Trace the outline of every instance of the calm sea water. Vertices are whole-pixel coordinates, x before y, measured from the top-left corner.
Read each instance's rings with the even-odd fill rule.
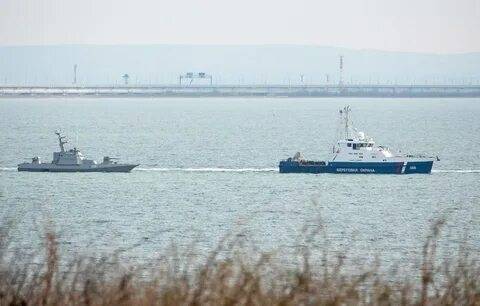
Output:
[[[287,249],[298,246],[303,225],[324,224],[331,249],[347,248],[360,257],[378,255],[389,261],[400,261],[419,254],[432,220],[446,215],[445,238],[445,255],[454,252],[462,241],[467,240],[476,252],[480,247],[480,99],[224,99],[220,98],[172,99],[58,99],[0,99],[0,218],[13,220],[10,234],[17,246],[31,248],[38,244],[40,233],[48,223],[60,234],[63,252],[106,252],[139,244],[128,253],[133,257],[146,258],[154,256],[172,241],[185,246],[196,240],[199,250],[206,250],[228,233],[241,231],[260,249]],[[378,143],[414,153],[426,152],[440,157],[431,175],[338,175],[278,174],[277,162],[301,150],[310,159],[327,158],[336,134],[338,109],[347,104],[351,106],[355,125],[375,138]],[[37,155],[49,163],[58,145],[53,131],[63,130],[72,142],[88,157],[100,160],[105,155],[120,157],[123,161],[142,164],[139,168],[128,174],[17,173],[15,166],[26,158]]]

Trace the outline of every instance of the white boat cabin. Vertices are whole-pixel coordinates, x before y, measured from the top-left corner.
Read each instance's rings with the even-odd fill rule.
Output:
[[[399,152],[394,152],[387,147],[376,145],[372,137],[366,136],[364,132],[361,132],[352,127],[349,116],[350,112],[350,108],[348,106],[339,111],[340,121],[344,128],[343,135],[344,139],[339,140],[333,148],[333,155],[330,161],[335,161],[340,162],[344,161],[349,162],[389,162],[425,160],[426,157],[422,155],[406,155]],[[427,160],[433,160],[433,157],[428,157]]]
[[[386,161],[395,157],[393,153],[388,148],[380,146],[376,146],[374,141],[371,138],[367,139],[365,137],[361,138],[350,138],[338,141],[336,145],[333,150],[333,154],[332,161],[358,161],[371,162]],[[364,134],[360,132],[359,134]]]

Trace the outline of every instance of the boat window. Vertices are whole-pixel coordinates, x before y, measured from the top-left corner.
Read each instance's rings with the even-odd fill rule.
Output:
[[[357,150],[364,147],[367,147],[368,144],[366,143],[353,143],[353,149]]]
[[[367,147],[373,147],[373,144],[371,143],[367,145],[369,146]]]
[[[351,143],[347,143],[347,147],[351,147],[353,145]]]

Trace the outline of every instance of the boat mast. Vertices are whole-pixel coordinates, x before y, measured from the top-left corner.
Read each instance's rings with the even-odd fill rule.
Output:
[[[344,121],[345,126],[344,127],[345,135],[345,139],[349,139],[350,138],[349,135],[350,124],[349,119],[350,106],[346,106],[342,109],[344,110],[340,110],[340,113],[343,114],[345,123]]]
[[[56,132],[54,133],[58,136],[59,144],[61,151],[61,152],[65,152],[64,145],[68,142],[65,140],[66,141],[62,140],[65,139],[65,136],[61,136],[60,132]]]

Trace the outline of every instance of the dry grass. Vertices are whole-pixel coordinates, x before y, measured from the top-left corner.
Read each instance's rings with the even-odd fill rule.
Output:
[[[480,305],[480,266],[478,259],[462,251],[457,258],[437,264],[437,243],[443,221],[439,221],[432,225],[431,235],[427,237],[423,250],[423,261],[417,274],[403,277],[399,272],[395,280],[380,273],[376,267],[369,270],[352,273],[350,267],[346,267],[344,256],[330,257],[326,255],[320,259],[321,265],[311,263],[317,260],[309,247],[300,247],[298,264],[293,268],[280,264],[271,258],[270,254],[248,251],[235,237],[224,239],[201,263],[193,256],[179,256],[175,251],[148,265],[121,265],[115,256],[87,260],[77,259],[66,264],[60,260],[55,234],[48,233],[45,239],[44,254],[40,264],[32,264],[37,257],[29,257],[19,253],[10,253],[5,232],[0,238],[0,305],[360,305]],[[306,238],[311,240],[319,231],[314,231]]]

